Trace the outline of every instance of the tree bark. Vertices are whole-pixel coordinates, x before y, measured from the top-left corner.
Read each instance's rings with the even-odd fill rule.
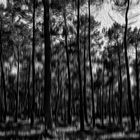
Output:
[[[138,61],[138,51],[137,47],[138,47],[136,43],[135,45],[136,59],[135,61],[136,65],[136,91],[137,89],[136,93],[137,91],[137,95],[136,108],[137,116],[137,120],[139,123],[139,74]]]
[[[30,104],[30,68],[31,66],[30,65],[31,61],[30,63],[30,59],[29,57],[28,68],[28,117],[29,119],[31,115],[30,114],[30,109],[31,111]]]
[[[35,0],[33,0],[33,18],[32,16],[33,22],[33,33],[32,48],[32,105],[31,120],[31,126],[33,126],[34,122],[34,118],[35,104],[35,61],[34,63],[35,57],[35,7],[36,9],[35,5],[35,3],[36,5]]]
[[[128,21],[128,14],[130,2],[130,0],[127,0],[127,6],[125,16],[125,27],[124,38],[124,42],[125,56],[126,69],[127,73],[127,87],[128,99],[130,112],[131,120],[132,130],[136,129],[135,128],[135,122],[134,113],[132,101],[131,92],[131,85],[130,78],[129,65],[127,53],[127,35]]]
[[[84,38],[85,36],[84,43],[84,82],[83,93],[84,99],[83,97],[84,101],[84,115],[86,123],[88,123],[87,109],[87,105],[86,92],[86,27],[85,30],[85,34]]]
[[[101,97],[101,121],[103,126],[104,124],[104,119],[103,121],[104,117],[104,104],[103,106],[104,102],[103,100],[104,94],[104,70],[105,70],[104,66],[105,68],[104,63],[103,61],[103,81],[102,86],[102,90],[101,94],[102,92]]]
[[[70,70],[70,66],[69,62],[70,64],[69,60],[68,45],[68,31],[67,27],[66,12],[66,4],[65,0],[64,1],[64,9],[63,13],[64,19],[65,29],[64,27],[65,33],[65,45],[66,53],[67,61],[67,65],[68,79],[68,94],[69,92],[68,97],[68,110],[67,114],[68,118],[68,124],[71,124],[71,83]]]
[[[50,27],[49,22],[50,22],[49,5],[49,0],[43,0],[44,12],[44,33],[45,49],[45,75],[44,79],[45,83],[44,92],[44,105],[45,121],[45,130],[46,128],[47,126],[47,129],[52,129],[52,122],[51,105],[51,52],[50,35]]]
[[[122,76],[121,63],[120,50],[118,45],[118,53],[117,51],[118,56],[119,66],[118,68],[119,72],[119,84],[118,87],[119,85],[120,98],[119,111],[119,124],[122,125]]]
[[[108,101],[109,109],[108,107],[109,111],[109,123],[111,123],[111,83],[109,83],[108,91],[109,93],[109,103]]]
[[[111,102],[112,106],[111,104],[112,115],[113,123],[114,121],[115,117],[114,119],[115,115],[114,117],[115,109],[115,102],[113,94],[114,92],[114,70],[113,61],[112,63],[111,66],[112,64],[111,69],[111,78],[112,76],[111,89],[112,93],[111,96],[112,94]]]
[[[19,62],[20,64],[19,59],[19,54],[20,48],[19,47],[21,46],[18,46],[17,49],[17,64],[18,62],[17,71],[17,91],[16,95],[17,93],[16,98],[16,111],[15,118],[15,122],[17,122],[18,117],[19,103],[19,74],[20,76],[19,69]]]
[[[55,124],[57,124],[58,118],[57,113],[58,115],[58,111],[59,105],[61,101],[62,95],[61,96],[62,93],[60,87],[61,89],[60,80],[60,72],[59,68],[60,70],[59,66],[59,62],[58,60],[57,71],[57,85],[58,87],[57,92],[57,96],[55,106],[54,112],[55,114]]]
[[[77,12],[77,40],[78,52],[77,50],[78,54],[78,59],[77,57],[78,61],[78,66],[79,80],[79,85],[80,99],[80,129],[83,130],[84,130],[84,116],[83,112],[84,114],[83,109],[83,101],[82,86],[82,80],[81,75],[80,60],[80,36],[79,32],[80,28],[80,0],[78,0],[77,7],[78,12],[77,10],[78,14]]]
[[[89,19],[89,24],[88,37],[89,41],[88,39],[89,43],[88,49],[89,53],[89,58],[90,72],[91,82],[90,80],[91,84],[91,88],[92,100],[92,114],[93,128],[95,125],[95,114],[94,101],[94,94],[93,81],[92,69],[91,56],[90,48],[91,44],[90,37],[90,31],[91,33],[90,28],[91,23],[90,14],[90,0],[88,2]]]
[[[2,83],[1,83],[3,87],[2,87],[4,94],[4,108],[5,106],[4,115],[4,121],[6,121],[7,111],[7,105],[6,92],[5,78],[5,76],[3,66],[2,52],[2,26],[3,28],[2,22],[2,18],[0,17],[1,22],[1,26],[0,29],[1,27],[0,34],[0,57],[1,69],[1,73]]]

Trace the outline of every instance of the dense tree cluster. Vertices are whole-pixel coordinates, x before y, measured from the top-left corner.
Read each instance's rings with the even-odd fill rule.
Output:
[[[32,127],[36,119],[41,120],[45,120],[46,129],[53,129],[53,122],[55,126],[68,125],[78,125],[80,121],[80,129],[84,130],[86,126],[92,126],[93,128],[97,125],[115,124],[117,126],[123,127],[123,119],[130,116],[131,125],[129,129],[136,129],[136,124],[138,124],[140,115],[139,108],[139,54],[140,30],[136,28],[134,29],[128,27],[128,14],[131,4],[129,0],[123,2],[113,1],[117,8],[123,7],[125,21],[125,25],[121,25],[115,22],[111,28],[105,28],[98,30],[101,25],[95,19],[91,12],[91,5],[101,5],[105,1],[82,0],[57,0],[52,0],[50,3],[49,0],[21,0],[7,0],[7,8],[0,4],[0,91],[0,122],[8,123],[8,121],[17,122],[22,119],[25,120],[30,119]],[[80,10],[83,5],[87,5],[85,9]]]

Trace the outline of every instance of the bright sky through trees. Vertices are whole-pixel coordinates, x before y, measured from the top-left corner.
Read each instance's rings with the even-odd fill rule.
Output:
[[[112,0],[105,0],[102,6],[98,8],[98,11],[96,6],[96,9],[95,6],[91,6],[91,12],[95,17],[97,21],[101,22],[101,27],[106,27],[108,28],[112,26],[115,21],[121,24],[124,24],[124,17],[123,13],[120,13],[115,10],[114,5]],[[139,28],[140,26],[140,4],[139,0],[133,0],[131,3],[131,7],[129,11],[129,26],[134,27],[132,28],[137,27]],[[0,3],[4,5],[6,8],[7,2],[7,0],[0,0]],[[88,7],[84,5],[83,8]]]
[[[3,4],[6,8],[7,1],[5,0],[0,0],[0,4]]]
[[[104,2],[101,7],[97,8],[97,6],[95,9],[95,6],[91,6],[91,13],[93,13],[95,17],[96,20],[100,22],[101,22],[101,26],[103,27],[107,27],[108,28],[112,26],[115,21],[119,23],[120,24],[124,24],[124,12],[119,12],[115,10],[114,4],[112,0],[108,0],[104,1]],[[140,4],[138,0],[133,0],[131,4],[131,7],[130,8],[128,18],[129,16],[129,26],[130,26],[134,28],[134,27],[138,27],[139,29],[140,25]]]

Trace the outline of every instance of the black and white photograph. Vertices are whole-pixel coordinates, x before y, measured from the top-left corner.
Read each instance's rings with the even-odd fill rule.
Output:
[[[0,0],[0,140],[140,140],[140,61],[140,0]]]

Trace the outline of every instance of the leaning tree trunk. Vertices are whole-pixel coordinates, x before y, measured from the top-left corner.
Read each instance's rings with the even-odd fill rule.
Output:
[[[132,103],[131,90],[130,74],[129,69],[129,65],[127,53],[127,35],[128,21],[128,14],[130,2],[130,0],[127,0],[127,6],[125,16],[125,27],[124,38],[124,42],[125,56],[126,69],[127,73],[127,87],[128,99],[130,112],[131,120],[132,130],[136,129],[135,128],[135,123],[134,112]]]
[[[79,32],[80,28],[80,0],[78,0],[77,7],[78,12],[77,10],[78,14],[77,12],[77,39],[78,53],[78,67],[79,81],[79,85],[80,99],[80,129],[83,130],[84,130],[84,117],[83,106],[83,102],[82,87],[82,80],[81,75],[80,60],[80,36]]]
[[[89,62],[90,68],[90,72],[91,82],[90,80],[91,84],[91,88],[92,100],[92,115],[93,125],[94,128],[95,124],[95,115],[94,102],[94,95],[93,82],[92,68],[91,58],[90,45],[91,45],[90,36],[90,27],[91,23],[90,14],[90,0],[88,2],[89,18],[89,24],[88,37],[89,41],[88,39],[89,43],[88,49],[89,53]]]
[[[52,127],[52,122],[51,105],[51,52],[50,31],[50,27],[49,22],[50,22],[49,5],[49,0],[43,0],[44,12],[44,32],[45,54],[45,75],[44,79],[45,83],[44,86],[45,84],[44,91],[44,105],[45,121],[45,130],[46,128],[47,126],[47,129],[51,129]]]
[[[32,103],[31,107],[32,105],[31,119],[31,127],[34,123],[34,118],[35,104],[35,61],[34,63],[35,57],[35,0],[33,0],[33,35],[32,50]]]
[[[67,112],[68,116],[67,114],[68,118],[68,124],[71,124],[71,85],[70,70],[69,58],[68,47],[68,31],[67,27],[66,14],[66,6],[65,2],[66,4],[65,0],[64,1],[64,9],[63,13],[64,19],[65,29],[64,27],[65,33],[64,31],[65,35],[65,47],[66,51],[67,63],[68,79],[68,89],[69,93],[68,98],[68,114]]]

